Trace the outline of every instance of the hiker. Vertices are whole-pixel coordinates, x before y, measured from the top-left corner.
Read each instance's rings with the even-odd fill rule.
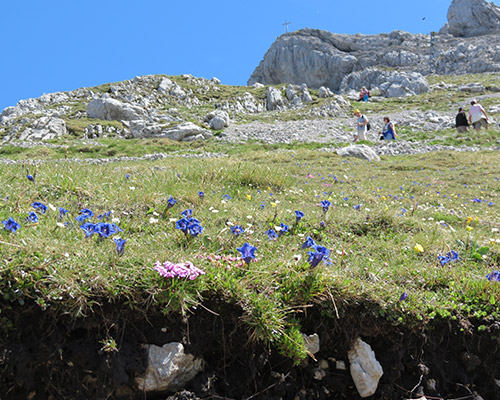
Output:
[[[488,130],[488,117],[484,109],[476,100],[471,100],[471,106],[469,110],[469,121],[473,126],[475,130],[479,130],[483,127]]]
[[[367,126],[369,122],[367,118],[357,109],[356,108],[353,112],[357,119],[357,132],[354,136],[354,140],[352,141],[356,142],[359,138],[359,140],[367,140],[366,134],[367,130]]]
[[[360,91],[359,96],[358,102],[359,101],[368,101],[370,96],[370,92],[367,90],[365,86],[363,86]]]
[[[469,131],[469,125],[470,125],[467,119],[467,117],[463,108],[461,107],[460,107],[456,116],[456,128],[458,133],[463,133]]]
[[[380,140],[396,140],[396,134],[394,124],[390,121],[389,117],[385,117],[383,118],[384,122],[384,126],[382,132],[379,132],[380,138]]]

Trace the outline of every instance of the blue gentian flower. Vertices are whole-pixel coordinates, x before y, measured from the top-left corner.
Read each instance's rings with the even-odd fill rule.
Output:
[[[282,223],[280,223],[280,229],[279,234],[280,236],[285,234],[289,232],[289,228],[286,224]]]
[[[443,256],[439,256],[438,254],[438,259],[441,265],[442,266],[443,266],[449,262],[458,260],[459,258],[459,257],[458,253],[452,250],[449,252],[445,254],[447,255]]]
[[[128,175],[127,173],[125,176],[126,179],[129,179],[130,177],[129,173]]]
[[[203,228],[204,229],[199,223],[195,222],[196,223],[190,223],[188,226],[188,230],[191,235],[195,237],[202,232]]]
[[[256,247],[252,246],[246,242],[245,242],[243,246],[237,249],[241,254],[242,259],[244,260],[247,265],[249,265],[252,259],[256,259],[254,254],[257,249]]]
[[[116,243],[116,247],[118,255],[121,256],[123,255],[124,251],[124,246],[126,242],[126,240],[121,238],[114,238],[114,242]]]
[[[62,219],[67,212],[68,214],[68,210],[65,209],[61,207],[59,207],[59,218]]]
[[[167,207],[168,209],[173,207],[177,201],[178,200],[174,199],[171,195],[170,197],[167,201]]]
[[[238,225],[230,227],[231,232],[236,236],[238,236],[242,233],[244,232],[244,228]]]
[[[263,209],[265,208],[265,204],[263,201],[260,205],[260,208]]]
[[[98,233],[100,236],[105,238],[122,231],[117,225],[113,223],[108,223],[100,222],[96,224],[95,223],[94,233]]]
[[[34,202],[30,205],[34,208],[40,210],[44,215],[47,209],[47,206],[46,206],[40,202]]]
[[[21,227],[21,225],[15,221],[11,216],[8,220],[2,221],[2,223],[6,226],[3,228],[9,231],[14,232]]]
[[[102,219],[110,220],[109,219],[111,215],[112,211],[109,211],[109,212],[98,215],[97,218],[97,219],[101,220]]]
[[[323,260],[327,260],[329,256],[330,252],[329,250],[322,246],[317,245],[314,247],[315,251],[308,252],[309,257],[308,262],[309,262],[311,267],[315,267]]]
[[[198,194],[198,195],[202,200],[204,198],[205,194],[203,191],[199,191]]]
[[[315,241],[309,236],[308,237],[307,235],[306,240],[302,245],[302,249],[307,249],[305,248],[313,247],[313,249],[316,245]]]
[[[353,208],[357,211],[359,211],[362,205],[361,204],[353,206]]]
[[[35,182],[35,179],[32,175],[28,174],[26,175],[28,176],[26,176],[29,181],[34,182]]]
[[[494,205],[494,202],[490,202],[489,201],[488,206],[490,206],[490,207]]]
[[[296,223],[297,223],[304,217],[304,213],[300,211],[295,211],[296,219]]]
[[[90,209],[86,208],[80,211],[80,215],[74,218],[81,223],[83,223],[86,219],[91,218],[95,215],[94,214]]]
[[[37,214],[34,212],[30,212],[27,218],[26,217],[27,221],[28,221],[32,223],[37,223],[39,220]]]
[[[269,240],[271,240],[277,238],[278,236],[277,232],[275,231],[272,228],[270,229],[264,232],[268,235]]]
[[[83,224],[79,227],[85,232],[86,237],[92,236],[96,231],[96,224],[90,223],[88,222]]]
[[[402,293],[399,299],[399,301],[404,301],[408,298],[408,294],[405,292],[403,293]]]
[[[224,194],[222,197],[223,200],[230,200],[232,199],[230,195],[228,194]]]
[[[200,224],[200,221],[195,218],[182,218],[176,222],[176,229],[180,229],[182,231],[187,235],[188,233],[192,235],[192,236],[196,236],[200,233],[202,232],[203,228]]]
[[[331,202],[327,200],[323,200],[325,201],[321,201],[321,205],[323,209],[323,212],[326,213],[331,205]]]
[[[500,272],[495,270],[490,273],[486,275],[486,278],[490,281],[499,281],[500,283]]]
[[[180,214],[186,218],[190,218],[193,214],[193,210],[192,209],[189,209],[185,210]]]
[[[176,229],[180,229],[181,230],[185,233],[186,233],[189,223],[188,219],[184,218],[182,218],[176,222]]]

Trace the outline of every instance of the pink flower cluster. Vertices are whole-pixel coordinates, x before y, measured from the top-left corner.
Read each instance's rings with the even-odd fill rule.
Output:
[[[190,262],[180,263],[176,264],[168,261],[166,261],[162,264],[161,262],[157,261],[154,266],[154,269],[162,276],[166,278],[172,278],[176,277],[181,278],[189,278],[189,280],[193,280],[199,276],[206,273],[200,269],[196,267]]]

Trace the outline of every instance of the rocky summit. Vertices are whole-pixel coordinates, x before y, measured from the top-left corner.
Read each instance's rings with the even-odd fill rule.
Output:
[[[357,34],[353,35],[339,34],[313,29],[304,29],[282,35],[273,43],[249,79],[249,86],[255,83],[270,84],[288,83],[299,84],[304,83],[313,88],[326,87],[336,92],[345,92],[351,90],[359,90],[361,84],[372,90],[380,87],[381,83],[391,82],[383,89],[391,97],[425,92],[427,88],[422,84],[423,76],[434,74],[459,74],[493,72],[500,71],[500,8],[483,0],[453,0],[448,12],[448,22],[440,31],[428,34],[412,34],[400,31],[370,35]]]

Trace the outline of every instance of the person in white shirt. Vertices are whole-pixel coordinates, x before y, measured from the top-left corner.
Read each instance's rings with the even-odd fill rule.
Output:
[[[483,107],[479,104],[478,104],[476,100],[471,100],[471,106],[469,110],[469,122],[473,125],[474,129],[479,130],[483,127],[488,130],[488,117]]]

